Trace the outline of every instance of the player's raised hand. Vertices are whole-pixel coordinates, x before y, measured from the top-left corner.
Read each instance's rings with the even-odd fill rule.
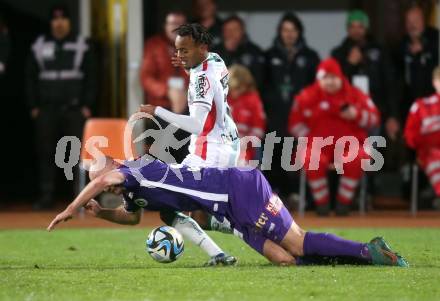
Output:
[[[179,58],[176,54],[172,57],[171,58],[171,62],[174,67],[182,67],[183,69],[184,65],[181,58]]]
[[[100,212],[101,212],[102,208],[99,204],[98,202],[93,199],[89,201],[84,207],[86,210],[86,212],[95,217],[98,217]]]
[[[47,229],[49,231],[53,230],[57,224],[63,221],[65,222],[72,218],[73,216],[73,212],[67,208],[67,209],[62,212],[55,217],[50,224]]]

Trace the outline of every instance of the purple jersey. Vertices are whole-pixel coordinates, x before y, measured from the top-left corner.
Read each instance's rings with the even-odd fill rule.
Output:
[[[126,211],[135,211],[142,207],[148,210],[159,211],[165,209],[180,211],[204,210],[220,219],[226,218],[230,221],[235,234],[239,236],[255,249],[261,253],[265,239],[269,239],[278,242],[282,240],[292,224],[292,218],[278,197],[272,193],[271,187],[260,171],[256,169],[232,168],[225,169],[213,168],[195,169],[187,166],[177,165],[169,165],[158,160],[155,160],[140,168],[123,166],[119,168],[126,178],[123,185],[126,189],[124,196]],[[138,161],[126,162],[131,166]]]

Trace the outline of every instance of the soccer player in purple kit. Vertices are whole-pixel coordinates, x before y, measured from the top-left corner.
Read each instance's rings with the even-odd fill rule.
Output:
[[[407,261],[392,250],[382,238],[376,237],[367,244],[344,239],[330,233],[316,233],[302,230],[293,220],[290,214],[281,201],[272,191],[268,182],[258,169],[242,168],[205,168],[197,169],[180,165],[170,165],[144,156],[140,159],[121,164],[106,156],[104,167],[99,169],[92,166],[90,176],[92,180],[66,209],[55,217],[48,227],[51,231],[59,222],[69,220],[80,207],[84,206],[98,217],[121,224],[134,224],[140,221],[142,209],[157,211],[166,208],[182,211],[204,210],[219,218],[226,217],[231,223],[234,233],[241,238],[250,246],[275,264],[286,265],[295,264],[299,265],[328,263],[328,258],[348,258],[357,263],[409,267]],[[92,199],[104,190],[127,196],[124,206],[117,209],[101,209]]]

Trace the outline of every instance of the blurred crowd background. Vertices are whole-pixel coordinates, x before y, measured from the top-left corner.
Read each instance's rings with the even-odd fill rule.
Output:
[[[186,94],[188,78],[184,71],[171,66],[171,58],[174,54],[175,27],[188,22],[198,22],[207,28],[214,38],[211,51],[219,54],[230,69],[229,94],[228,100],[241,137],[250,135],[264,138],[265,134],[274,131],[281,137],[292,136],[288,129],[288,120],[297,95],[315,82],[317,67],[322,60],[331,56],[339,62],[344,75],[351,84],[370,96],[380,113],[382,122],[368,133],[385,136],[388,146],[381,150],[386,163],[380,172],[368,174],[368,208],[381,209],[387,208],[400,209],[407,207],[410,195],[411,167],[416,161],[415,153],[406,146],[403,131],[410,108],[415,100],[435,94],[432,77],[439,58],[438,1],[411,1],[407,0],[367,1],[357,0],[335,1],[272,1],[268,2],[196,0],[192,1],[142,1],[143,22],[140,27],[144,41],[138,65],[128,66],[137,72],[138,88],[143,91],[143,103],[159,105],[180,114],[187,113]],[[131,112],[125,96],[127,88],[125,83],[115,84],[115,78],[126,81],[124,55],[124,51],[108,51],[99,27],[125,25],[98,23],[93,25],[88,37],[80,34],[83,25],[81,7],[86,1],[14,1],[0,0],[0,96],[2,107],[2,178],[0,192],[0,206],[6,208],[30,204],[37,210],[51,208],[56,200],[69,198],[73,193],[72,184],[65,181],[61,170],[56,168],[53,160],[58,139],[63,135],[82,137],[84,122],[91,117],[128,117]],[[282,170],[280,163],[281,149],[280,145],[275,147],[272,170],[267,175],[272,185],[289,207],[297,206],[299,174]],[[429,209],[437,208],[436,195],[422,171],[420,176],[419,207]],[[241,160],[261,159],[262,149],[256,148],[242,154]],[[96,1],[91,7],[92,19],[102,19],[104,13],[98,7],[106,1]],[[178,152],[175,157],[179,161],[186,153]],[[178,132],[176,137],[184,138],[186,133]],[[309,205],[313,206],[312,197],[308,195]],[[109,64],[116,68],[109,72]]]

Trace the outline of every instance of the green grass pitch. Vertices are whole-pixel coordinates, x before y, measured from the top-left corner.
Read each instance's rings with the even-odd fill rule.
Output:
[[[410,269],[382,267],[331,266],[327,267],[274,267],[234,236],[210,232],[212,236],[225,250],[239,257],[239,265],[234,267],[203,268],[203,264],[208,258],[196,247],[187,243],[184,254],[176,263],[162,264],[154,262],[144,250],[145,240],[150,229],[124,229],[93,229],[57,230],[51,233],[41,230],[23,230],[0,231],[0,300],[212,300],[430,300],[440,300],[440,229],[325,229],[348,238],[365,241],[378,234],[382,235],[390,242],[391,246],[407,257],[411,265]]]

